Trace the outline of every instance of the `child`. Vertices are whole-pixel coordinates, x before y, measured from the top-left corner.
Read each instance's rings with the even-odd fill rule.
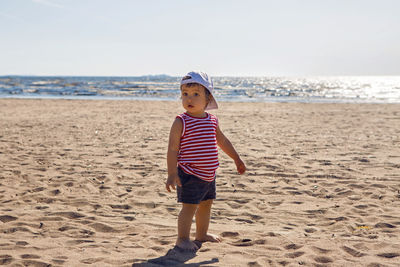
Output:
[[[212,202],[216,198],[215,173],[219,165],[217,145],[229,156],[234,160],[239,174],[243,174],[246,169],[245,165],[231,143],[220,130],[217,117],[204,111],[219,108],[213,94],[213,84],[208,75],[202,72],[189,72],[181,81],[181,92],[182,104],[186,112],[176,117],[171,128],[167,155],[168,173],[166,188],[168,192],[177,185],[178,202],[183,203],[178,219],[178,237],[175,245],[181,249],[194,251],[199,249],[198,242],[221,242],[221,237],[208,233]],[[195,243],[190,240],[190,230],[194,214],[196,218],[196,230]]]

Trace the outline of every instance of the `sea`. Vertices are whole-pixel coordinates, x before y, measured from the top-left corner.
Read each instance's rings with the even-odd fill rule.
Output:
[[[313,103],[400,103],[400,76],[329,76],[325,77],[213,77],[216,101],[250,102],[290,102]],[[122,77],[46,76],[0,76],[0,98],[37,98],[68,99],[83,99],[132,100],[162,100],[177,101],[180,96],[179,82],[181,78],[165,75],[147,75],[135,77]]]

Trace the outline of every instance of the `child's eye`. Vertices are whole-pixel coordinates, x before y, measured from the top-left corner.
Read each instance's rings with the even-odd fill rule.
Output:
[[[196,96],[199,96],[199,94],[197,93],[193,94]]]
[[[183,93],[183,96],[187,96],[188,95],[185,91],[185,93]]]

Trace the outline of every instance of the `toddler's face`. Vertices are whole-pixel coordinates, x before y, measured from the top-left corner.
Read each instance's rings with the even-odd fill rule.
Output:
[[[208,102],[205,90],[207,90],[202,86],[198,84],[194,84],[190,86],[184,85],[182,85],[181,90],[182,104],[186,111],[190,114],[196,115],[203,114],[208,103]]]

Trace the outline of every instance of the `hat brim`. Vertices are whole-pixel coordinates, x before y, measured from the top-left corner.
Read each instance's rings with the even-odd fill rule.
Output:
[[[211,99],[210,101],[206,107],[205,111],[206,110],[218,109],[218,105],[213,95],[211,93],[210,97],[211,95]]]

